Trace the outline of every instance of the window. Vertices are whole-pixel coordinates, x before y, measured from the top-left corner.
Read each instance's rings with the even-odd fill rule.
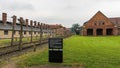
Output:
[[[24,34],[26,34],[26,31],[24,31]]]
[[[36,32],[33,33],[36,34]]]
[[[22,31],[19,31],[19,35],[20,33]]]
[[[96,22],[95,20],[94,25],[97,25],[97,21]]]
[[[106,24],[104,23],[103,21],[102,25]]]
[[[93,24],[96,25],[96,23]]]
[[[29,34],[31,34],[31,31],[29,31]]]
[[[104,25],[105,24],[104,21],[99,21],[99,25]]]
[[[8,30],[4,30],[4,35],[8,35]]]
[[[15,36],[16,31],[14,31],[13,33]]]

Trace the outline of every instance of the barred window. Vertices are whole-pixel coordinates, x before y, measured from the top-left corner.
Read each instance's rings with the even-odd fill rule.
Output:
[[[26,34],[26,31],[24,31],[24,34]]]
[[[103,21],[102,25],[106,24],[104,23]]]
[[[96,23],[93,24],[96,25]]]
[[[99,21],[99,25],[104,25],[106,23],[103,21]]]
[[[14,36],[16,32],[17,31],[13,31]]]
[[[8,35],[8,30],[4,30],[4,35]]]
[[[97,21],[96,22],[95,20],[94,25],[97,25]]]
[[[31,34],[31,31],[29,31],[29,34]]]

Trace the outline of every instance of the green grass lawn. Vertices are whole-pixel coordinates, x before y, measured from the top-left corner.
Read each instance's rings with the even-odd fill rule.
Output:
[[[120,36],[103,36],[99,37],[101,36],[96,37],[78,36],[73,36],[64,40],[64,48],[63,46],[64,56],[63,54],[64,59],[62,65],[83,65],[87,68],[120,68]],[[26,65],[24,66],[33,66],[37,65],[46,64],[50,65],[52,64],[48,62],[48,51],[47,46],[41,53],[41,51],[34,54],[34,53],[24,57],[19,63],[18,61],[18,65],[22,66]]]
[[[12,39],[0,39],[0,47],[10,46],[11,40]],[[23,43],[30,42],[31,38],[32,37],[25,37],[22,39]],[[33,41],[38,41],[40,39],[39,36],[34,36],[33,39]],[[19,36],[18,38],[14,38],[14,43],[19,43]],[[46,38],[44,35],[43,39]]]

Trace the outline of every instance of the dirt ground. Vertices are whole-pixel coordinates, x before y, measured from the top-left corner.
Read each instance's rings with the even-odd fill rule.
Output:
[[[86,68],[85,65],[79,64],[81,65],[71,65],[69,66],[67,65],[68,66],[64,65],[59,64],[61,65],[57,64],[55,65],[53,64],[49,65],[45,64],[47,65],[41,65],[29,67],[23,67],[26,68]],[[15,60],[11,59],[12,60],[9,60],[7,64],[6,64],[2,67],[0,67],[1,68],[17,68],[19,67],[15,64],[18,62],[19,62],[19,60]]]
[[[76,66],[64,66],[56,65],[58,66],[54,65],[41,65],[39,66],[27,67],[24,68],[85,68],[85,66],[84,65]],[[13,60],[12,62],[10,62],[6,65],[1,68],[18,68]]]
[[[3,66],[3,67],[0,68],[18,68],[16,66],[16,62],[15,61],[11,61],[9,62],[8,63],[8,64]]]
[[[32,68],[86,68],[82,65],[78,66],[62,66],[58,65],[60,66],[57,66],[53,65],[55,66],[51,65],[42,65],[40,66],[29,67]]]

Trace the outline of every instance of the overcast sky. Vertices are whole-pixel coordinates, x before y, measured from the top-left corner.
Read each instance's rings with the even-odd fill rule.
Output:
[[[120,0],[0,0],[0,16],[2,12],[4,12],[8,13],[8,16],[10,20],[10,16],[15,15],[17,15],[19,17],[27,18],[31,20],[36,20],[36,21],[45,23],[50,24],[61,24],[66,27],[70,27],[75,23],[79,23],[81,25],[92,17],[97,11],[101,11],[102,12],[108,17],[120,17]],[[1,19],[1,15],[0,17]]]

